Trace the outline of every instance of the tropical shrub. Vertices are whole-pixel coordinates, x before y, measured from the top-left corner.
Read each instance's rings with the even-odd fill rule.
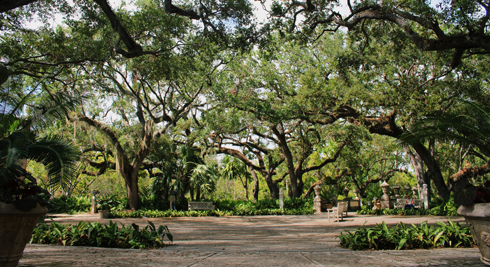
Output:
[[[156,210],[118,211],[112,211],[110,215],[113,218],[141,218],[145,217],[149,218],[154,217],[192,217],[215,216],[219,217],[226,216],[241,216],[264,215],[298,215],[313,214],[313,208],[291,209],[256,209],[244,207],[236,210],[202,210],[182,211],[170,210],[162,211]]]
[[[373,249],[377,250],[388,249],[392,250],[428,248],[449,247],[474,247],[472,235],[468,226],[462,226],[458,223],[456,224],[449,219],[448,224],[441,222],[437,222],[438,226],[429,225],[425,221],[419,226],[414,225],[410,228],[401,222],[394,227],[388,228],[384,221],[371,228],[365,228],[364,225],[355,231],[341,232],[340,239],[340,246],[354,250]]]
[[[148,220],[148,225],[141,229],[134,223],[127,227],[122,224],[120,229],[117,224],[110,221],[108,225],[98,223],[85,222],[81,221],[76,225],[65,225],[55,222],[51,222],[51,224],[44,224],[37,225],[33,232],[30,243],[35,244],[56,244],[66,246],[90,246],[101,247],[124,248],[136,248],[140,249],[149,248],[158,248],[164,246],[163,240],[165,236],[172,242],[173,238],[168,229],[167,226],[161,225],[157,229],[153,223]]]
[[[363,206],[361,209],[356,212],[359,215],[404,215],[408,216],[419,215],[447,216],[459,216],[457,213],[457,208],[454,203],[453,199],[448,200],[450,201],[438,203],[438,205],[433,207],[428,210],[422,209],[380,209],[374,210],[367,206]]]
[[[91,198],[87,196],[77,197],[73,197],[61,196],[58,198],[53,198],[48,201],[48,208],[50,213],[65,213],[72,214],[82,212],[86,212],[90,211],[91,203]]]

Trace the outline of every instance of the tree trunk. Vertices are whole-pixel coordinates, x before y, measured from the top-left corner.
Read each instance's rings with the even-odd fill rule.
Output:
[[[269,189],[270,193],[270,197],[273,199],[278,199],[279,197],[279,188],[277,184],[277,182],[272,179],[273,174],[272,173],[268,173],[265,175],[265,179]]]
[[[418,155],[419,155],[426,165],[428,170],[428,174],[434,183],[436,187],[438,192],[438,196],[446,200],[450,199],[450,192],[448,187],[445,183],[441,172],[440,167],[437,161],[427,148],[423,144],[417,143],[412,145]]]
[[[195,200],[198,201],[201,199],[201,192],[200,187],[197,187],[196,190],[196,195]]]
[[[240,176],[240,180],[244,189],[245,197],[245,199],[248,201],[249,200],[248,185],[247,173],[244,174],[244,179],[243,181],[240,175],[239,178]]]
[[[419,199],[422,199],[423,195],[423,184],[428,184],[426,185],[430,186],[430,180],[428,176],[424,170],[423,160],[417,152],[412,152],[412,151],[409,147],[405,147],[405,150],[410,159],[416,175],[418,192],[419,192]],[[428,194],[428,197],[430,201],[430,194]]]
[[[124,177],[126,184],[127,195],[128,199],[129,209],[133,210],[138,210],[140,207],[140,201],[138,192],[139,192],[138,180],[138,176],[133,174],[131,171],[124,173]]]
[[[247,166],[252,176],[254,182],[253,193],[253,200],[254,202],[258,201],[259,189],[259,181],[256,171],[251,168]]]
[[[295,194],[294,195],[295,198],[300,198],[304,190],[304,183],[302,179],[303,172],[301,170],[297,170],[296,175],[297,185],[296,190],[297,190]]]

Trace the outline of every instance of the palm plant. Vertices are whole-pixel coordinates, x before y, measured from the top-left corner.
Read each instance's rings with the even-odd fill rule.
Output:
[[[33,112],[30,116],[20,113],[30,95],[30,93],[19,101],[13,101],[9,99],[3,103],[4,111],[0,116],[0,202],[13,203],[18,210],[28,211],[38,204],[45,206],[50,194],[45,190],[38,186],[36,180],[26,169],[28,160],[33,160],[43,164],[47,170],[51,185],[60,186],[72,173],[72,167],[79,153],[68,143],[57,136],[38,138],[37,134],[39,127],[63,113],[75,102],[65,101],[67,99],[59,95],[51,95],[50,101],[44,101],[43,105],[36,107],[43,112]]]
[[[196,189],[196,200],[199,200],[201,193],[209,193],[214,191],[216,187],[216,183],[217,173],[214,168],[208,166],[204,164],[197,164],[195,168],[192,171],[191,177],[190,181],[192,186]]]
[[[482,166],[470,167],[470,166],[461,169],[450,177],[449,181],[452,185],[455,203],[458,205],[470,206],[475,203],[490,202],[490,182],[481,182],[479,186],[470,183],[469,178],[481,177],[490,171],[490,108],[473,102],[465,101],[459,101],[462,105],[460,111],[424,118],[415,124],[410,134],[407,134],[404,139],[409,142],[413,140],[423,140],[429,138],[435,138],[467,145],[471,148],[471,154],[485,161]]]

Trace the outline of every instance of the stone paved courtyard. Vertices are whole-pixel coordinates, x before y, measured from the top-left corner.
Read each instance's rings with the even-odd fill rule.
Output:
[[[136,223],[143,226],[150,220],[156,225],[165,224],[174,236],[174,241],[164,248],[155,250],[134,250],[86,247],[68,247],[44,245],[28,245],[18,266],[228,266],[485,266],[479,259],[479,252],[477,248],[463,249],[446,249],[391,251],[352,251],[338,247],[338,236],[341,231],[348,229],[355,229],[363,224],[374,225],[384,220],[388,224],[393,225],[401,221],[408,224],[413,223],[447,221],[447,217],[366,216],[360,216],[350,213],[348,218],[339,223],[328,220],[326,215],[290,216],[210,217],[119,219],[114,220],[126,224]],[[54,220],[63,223],[78,223],[79,220],[109,222],[93,215],[55,217]],[[451,218],[456,222],[464,223],[464,218]]]

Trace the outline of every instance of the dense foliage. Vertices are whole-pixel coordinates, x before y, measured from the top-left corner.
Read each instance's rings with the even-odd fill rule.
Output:
[[[177,208],[184,211],[188,200],[213,199],[254,200],[257,204],[229,204],[216,202],[220,211],[236,214],[260,214],[277,208],[259,199],[277,199],[281,188],[291,198],[309,197],[317,184],[327,189],[326,198],[339,197],[345,188],[357,191],[361,199],[369,201],[381,197],[380,182],[420,188],[428,184],[429,196],[449,201],[452,189],[463,188],[465,204],[472,204],[477,189],[490,173],[488,137],[489,69],[489,5],[484,1],[440,1],[437,5],[428,1],[362,1],[342,3],[334,1],[274,1],[270,6],[262,1],[231,0],[205,1],[150,0],[112,6],[105,1],[15,1],[0,6],[0,107],[2,147],[10,146],[5,134],[22,128],[41,138],[59,136],[72,141],[81,155],[72,171],[64,172],[60,188],[52,187],[52,165],[33,167],[31,183],[7,185],[0,180],[0,200],[12,202],[20,189],[35,190],[35,179],[50,195],[85,196],[97,190],[108,201],[126,194],[126,199],[111,209],[152,210],[166,209],[174,197]],[[53,212],[86,211],[85,203],[77,207],[68,198],[66,204],[53,204]],[[429,214],[453,214],[453,208],[440,207]],[[390,214],[411,213],[416,211],[376,211]],[[57,114],[54,121],[35,114]],[[254,6],[266,15],[257,20]],[[306,207],[287,207],[299,211],[310,213]],[[23,163],[14,168],[22,173],[27,169]],[[466,186],[474,177],[479,179],[474,187]],[[460,180],[460,186],[452,187],[450,180]],[[42,162],[44,157],[28,157]],[[63,21],[50,21],[61,16]]]
[[[48,208],[50,213],[65,213],[72,214],[82,212],[86,212],[90,211],[91,205],[91,198],[87,196],[75,197],[68,197],[63,195],[58,198],[53,198],[48,201]]]
[[[378,209],[374,210],[368,206],[364,206],[359,210],[356,213],[360,215],[422,215],[445,216],[458,216],[457,211],[457,205],[456,207],[452,198],[450,201],[441,203],[432,203],[430,210],[420,209]]]
[[[312,214],[314,213],[312,199],[292,199],[286,198],[284,202],[284,208],[279,210],[279,200],[269,199],[260,200],[256,202],[248,201],[220,200],[213,202],[216,208],[215,210],[194,211],[180,210],[166,210],[162,211],[158,210],[147,210],[143,209],[136,211],[117,210],[111,212],[111,216],[119,218],[131,217],[135,218],[148,217],[190,217],[213,216],[239,216],[262,215],[301,215]]]
[[[81,221],[76,225],[65,225],[55,222],[48,224],[39,224],[35,228],[30,242],[34,244],[54,244],[66,246],[90,246],[101,247],[124,248],[135,248],[139,249],[150,248],[158,248],[164,246],[163,240],[166,236],[171,242],[173,238],[166,226],[160,225],[157,229],[151,221],[148,221],[148,225],[142,229],[134,223],[129,226],[121,224],[119,228],[117,224],[110,221],[108,225],[95,222],[94,223]]]
[[[438,226],[429,225],[426,221],[419,226],[412,224],[411,228],[400,222],[396,227],[388,228],[384,221],[371,228],[361,226],[357,231],[352,231],[342,232],[340,236],[340,246],[354,250],[373,249],[379,250],[388,249],[411,249],[447,247],[474,247],[473,239],[470,230],[468,226],[462,226],[458,223],[456,224],[450,220],[446,224],[442,222],[437,222]]]

